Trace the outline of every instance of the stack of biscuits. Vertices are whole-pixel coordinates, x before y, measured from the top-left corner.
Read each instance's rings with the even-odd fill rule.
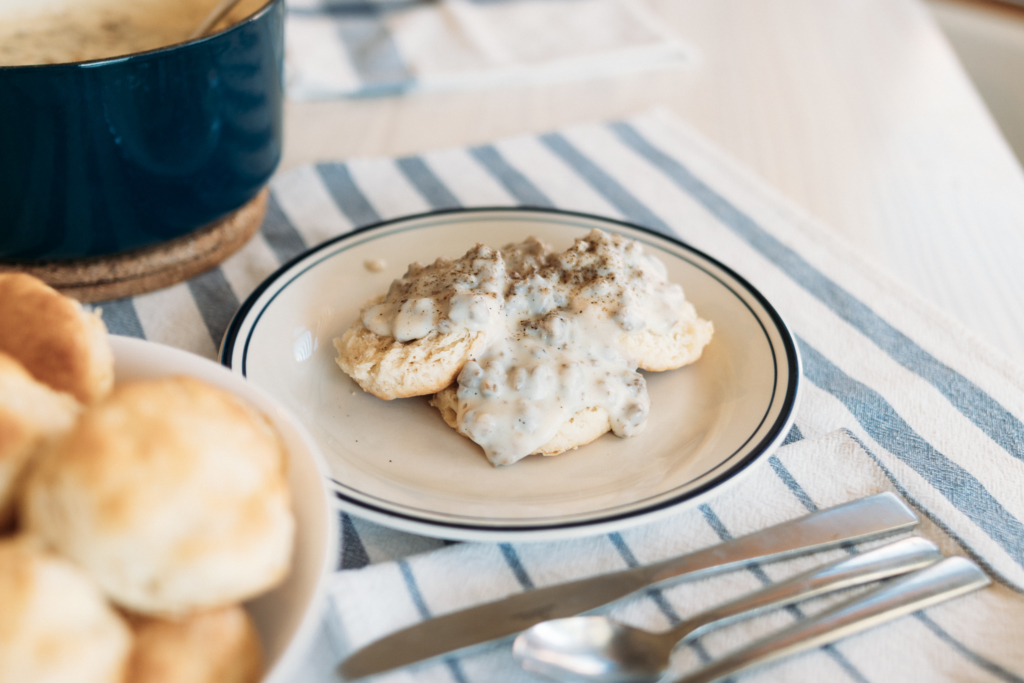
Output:
[[[186,376],[114,384],[113,357],[102,318],[33,278],[22,274],[0,274],[0,680],[22,683],[254,683],[263,677],[262,651],[252,621],[241,603],[277,585],[289,571],[295,526],[286,473],[286,455],[280,440],[264,416],[231,394]]]

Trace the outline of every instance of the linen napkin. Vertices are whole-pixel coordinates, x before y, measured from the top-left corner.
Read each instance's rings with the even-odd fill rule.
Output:
[[[103,317],[113,332],[135,334],[212,357],[237,304],[281,263],[311,245],[364,224],[439,207],[511,205],[552,206],[622,219],[675,235],[740,272],[774,304],[799,339],[805,382],[794,433],[810,440],[780,453],[776,461],[763,462],[749,475],[756,485],[745,498],[712,498],[707,507],[727,534],[740,534],[815,505],[823,507],[871,492],[876,483],[895,489],[920,511],[938,540],[981,561],[998,585],[975,597],[925,611],[928,622],[910,618],[886,628],[885,656],[872,657],[837,645],[849,667],[828,654],[813,653],[783,674],[759,673],[750,680],[798,680],[798,670],[820,677],[823,665],[832,667],[828,680],[1024,680],[1024,672],[1009,641],[1024,634],[1017,619],[1024,582],[1024,375],[951,319],[899,284],[671,115],[655,112],[624,121],[578,126],[550,133],[396,159],[365,159],[300,168],[275,178],[262,234],[219,267],[179,286],[103,305]],[[586,572],[643,563],[720,538],[701,510],[673,526],[668,522],[612,536],[566,544],[443,547],[440,541],[411,537],[343,515],[344,539],[331,632],[326,632],[307,681],[328,675],[326,663],[367,639],[420,617]],[[486,672],[493,660],[469,659],[415,674],[456,681],[503,680]],[[669,623],[667,613],[641,602],[623,615],[653,627]],[[867,456],[839,458],[836,431],[858,440]],[[702,640],[709,653],[717,653],[753,625]],[[733,584],[726,589],[706,588],[710,600],[731,597]],[[669,606],[680,612],[693,606],[666,592]],[[789,567],[765,566],[765,576],[776,579]],[[448,571],[450,554],[466,572]],[[724,581],[757,580],[740,573]],[[909,671],[904,664],[932,658]],[[373,597],[355,605],[353,594]]]
[[[286,27],[286,83],[288,95],[295,99],[385,95],[405,92],[503,86],[569,80],[681,65],[693,61],[696,53],[667,29],[640,0],[289,0]]]
[[[568,542],[512,545],[466,544],[335,574],[331,591],[334,611],[333,641],[339,658],[379,637],[427,618],[526,590],[652,562],[688,552],[818,510],[886,490],[907,495],[892,472],[848,430],[837,430],[819,438],[801,440],[797,429],[792,441],[752,474],[706,504],[663,521],[614,534]],[[998,585],[763,669],[748,679],[770,681],[918,681],[1019,680],[1024,671],[1020,658],[1020,637],[1024,632],[1024,597],[1007,586]],[[605,612],[620,621],[658,632],[706,609],[832,559],[844,557],[843,549],[782,563],[758,565],[714,578],[680,584],[619,603]],[[670,671],[679,675],[856,592],[849,591],[710,632],[678,651]],[[518,668],[507,644],[371,678],[375,681],[481,681],[526,682],[539,680]],[[924,515],[917,533],[937,543],[944,554],[972,554],[965,543]],[[923,500],[907,497],[921,513],[936,503],[934,490]]]

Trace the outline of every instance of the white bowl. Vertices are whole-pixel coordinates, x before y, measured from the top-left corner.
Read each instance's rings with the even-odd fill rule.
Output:
[[[242,397],[266,415],[281,435],[289,455],[289,480],[297,526],[297,533],[291,570],[285,582],[272,591],[246,604],[261,638],[267,662],[267,674],[263,683],[282,683],[291,680],[301,660],[307,653],[317,631],[327,578],[336,559],[337,519],[324,484],[328,469],[322,455],[304,427],[265,393],[218,364],[175,348],[131,338],[111,335],[110,339],[115,358],[115,377],[117,382],[174,375],[190,375]]]

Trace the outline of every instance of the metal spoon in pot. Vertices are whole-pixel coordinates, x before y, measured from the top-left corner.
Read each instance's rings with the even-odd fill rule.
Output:
[[[221,0],[189,36],[187,40],[194,40],[207,34],[240,0]]]
[[[608,683],[652,683],[660,679],[668,669],[671,653],[677,645],[710,629],[778,607],[833,591],[903,574],[938,562],[942,557],[937,547],[925,539],[912,537],[856,556],[828,564],[704,612],[688,619],[667,632],[653,633],[618,623],[604,616],[585,616],[554,620],[538,624],[519,635],[513,644],[513,655],[524,669],[556,679]]]

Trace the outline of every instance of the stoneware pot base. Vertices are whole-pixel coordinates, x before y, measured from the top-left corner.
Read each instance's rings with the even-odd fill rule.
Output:
[[[137,295],[172,285],[195,276],[217,265],[241,248],[258,230],[265,216],[268,190],[264,189],[251,200],[225,217],[190,234],[157,245],[106,256],[26,262],[0,259],[0,272],[9,271],[27,272],[41,279],[62,292],[83,302],[96,302]]]

